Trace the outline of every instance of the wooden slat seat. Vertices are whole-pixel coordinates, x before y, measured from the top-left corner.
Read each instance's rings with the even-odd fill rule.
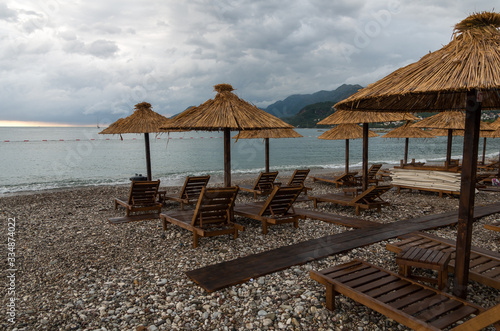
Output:
[[[313,181],[313,182],[320,181],[331,183],[335,184],[337,188],[340,186],[345,186],[350,187],[359,185],[355,177],[357,174],[357,172],[346,172],[338,176],[315,176],[311,177]]]
[[[235,206],[234,211],[236,215],[249,218],[260,221],[262,222],[263,230],[263,234],[267,234],[268,223],[269,224],[277,225],[275,224],[293,223],[296,229],[298,226],[299,215],[294,212],[293,204],[304,187],[300,186],[275,186],[273,190],[266,201],[258,203],[240,204]]]
[[[238,236],[238,231],[243,231],[244,227],[233,222],[233,213],[232,211],[238,190],[238,187],[217,188],[207,188],[206,186],[202,188],[195,210],[185,211],[171,211],[159,214],[162,220],[164,230],[167,230],[167,223],[171,223],[193,232],[193,247],[198,247],[198,237],[208,237],[228,234],[232,235],[235,240]]]
[[[500,290],[500,253],[489,251],[476,247],[472,247],[470,256],[469,279]],[[454,241],[438,237],[434,235],[422,233],[414,233],[407,238],[395,243],[387,243],[385,248],[398,254],[411,247],[417,247],[439,251],[446,253],[451,253],[451,259],[448,265],[450,272],[454,272],[455,262],[455,258],[456,242]]]
[[[455,326],[454,330],[478,330],[496,322],[500,319],[500,304],[484,312],[483,308],[456,297],[416,282],[381,268],[360,260],[353,261],[323,270],[310,272],[310,277],[326,286],[326,307],[333,311],[335,307],[335,296],[340,293],[400,323],[417,330],[438,330],[452,326]]]
[[[205,176],[188,176],[178,196],[172,196],[166,195],[166,192],[162,192],[160,195],[159,200],[163,202],[167,200],[178,202],[181,204],[181,210],[184,210],[184,205],[188,205],[196,203],[198,200],[203,187],[205,187],[208,183],[210,178],[209,174]]]
[[[328,202],[345,206],[354,206],[356,209],[356,215],[360,215],[360,209],[372,209],[376,208],[380,213],[382,205],[383,206],[389,205],[389,203],[383,200],[380,196],[392,188],[389,184],[388,186],[371,186],[363,192],[355,196],[350,196],[339,194],[333,194],[333,193],[316,196],[308,196],[314,203],[314,208],[317,208],[317,204],[320,202]]]
[[[160,180],[155,181],[132,181],[128,198],[124,199],[114,198],[115,210],[120,206],[126,207],[126,215],[127,217],[131,216],[131,213],[142,212],[148,212],[153,211],[158,214],[161,212],[162,204],[157,202],[157,196],[158,188],[160,184]]]
[[[258,195],[269,195],[275,186],[274,183],[278,174],[277,170],[274,172],[261,172],[256,180],[252,186],[239,185],[240,190],[246,192],[253,193],[255,199]]]

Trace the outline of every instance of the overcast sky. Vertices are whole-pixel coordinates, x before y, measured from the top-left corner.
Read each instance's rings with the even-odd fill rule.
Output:
[[[197,0],[183,1],[157,0],[17,1],[0,1],[0,121],[38,121],[77,124],[104,124],[132,114],[134,104],[144,101],[151,103],[156,112],[169,116],[214,97],[213,84],[230,83],[241,98],[263,108],[292,94],[312,93],[321,90],[332,90],[344,83],[366,85],[383,77],[399,67],[415,61],[430,51],[436,51],[451,40],[454,25],[475,11],[495,10],[491,1],[431,0],[410,1],[308,0],[273,1],[269,0]]]

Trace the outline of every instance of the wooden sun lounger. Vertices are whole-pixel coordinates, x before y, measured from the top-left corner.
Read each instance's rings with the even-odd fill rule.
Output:
[[[500,254],[476,247],[472,247],[470,257],[469,279],[473,280],[496,289],[500,289]],[[419,232],[420,233],[413,233],[411,236],[396,243],[386,244],[386,249],[390,251],[398,254],[405,249],[411,247],[418,247],[451,253],[452,255],[448,267],[449,271],[454,272],[456,242],[433,235]]]
[[[500,305],[495,306],[486,311],[482,308],[459,298],[413,281],[394,273],[360,260],[353,261],[323,270],[310,272],[310,277],[326,286],[326,307],[333,311],[335,307],[335,296],[340,293],[406,326],[416,330],[439,330],[452,326],[456,326],[451,330],[479,330],[500,320]]]
[[[196,206],[195,210],[185,211],[172,211],[160,214],[163,224],[163,229],[166,230],[168,222],[193,232],[193,247],[198,247],[198,237],[207,237],[230,234],[235,240],[238,236],[238,231],[244,231],[244,227],[233,222],[233,215],[232,211],[238,190],[238,187],[218,188],[211,188],[203,187]]]
[[[356,215],[360,215],[360,209],[372,209],[376,208],[380,212],[382,206],[390,204],[383,200],[380,196],[392,188],[389,184],[388,186],[370,186],[368,189],[356,196],[350,196],[339,194],[326,194],[318,196],[308,196],[314,203],[314,208],[317,208],[317,204],[320,202],[328,202],[345,206],[354,206],[356,209]]]
[[[239,187],[241,191],[253,193],[255,199],[258,195],[268,195],[272,191],[274,187],[274,183],[278,174],[277,170],[276,172],[261,172],[255,182],[252,186],[240,185]]]
[[[321,177],[315,176],[311,177],[313,180],[313,182],[320,181],[331,183],[335,184],[337,188],[340,186],[345,186],[350,187],[357,186],[359,185],[356,179],[355,180],[355,175],[357,175],[357,172],[348,172],[338,176],[319,176]]]
[[[275,224],[293,223],[296,229],[298,226],[299,215],[296,214],[293,208],[293,204],[302,190],[302,186],[296,187],[275,186],[275,187],[265,202],[235,205],[234,212],[237,215],[257,220],[262,222],[263,230],[262,229],[263,234],[267,234],[268,229],[268,224]]]
[[[478,169],[491,170],[489,171],[493,170],[498,169],[499,165],[500,165],[500,161],[495,161],[488,164],[482,165],[480,165],[478,163]]]
[[[381,168],[382,168],[382,164],[372,164],[368,171],[367,175],[369,184],[371,183],[377,185],[380,180],[381,182],[381,179],[377,177]],[[358,185],[361,185],[363,180],[363,175],[357,175],[354,177]]]
[[[114,198],[115,210],[120,206],[126,207],[126,217],[113,218],[109,218],[108,221],[113,224],[117,224],[129,222],[158,218],[162,205],[156,201],[157,197],[158,188],[160,184],[160,180],[155,181],[132,181],[129,195],[127,199]],[[149,212],[151,211],[154,213],[145,214],[143,213],[135,215],[131,215],[131,213],[142,212]]]
[[[203,187],[207,185],[210,178],[208,174],[207,176],[188,176],[178,196],[167,196],[165,191],[160,193],[160,201],[163,202],[166,200],[170,200],[181,203],[181,210],[183,210],[185,205],[193,204],[197,202]]]

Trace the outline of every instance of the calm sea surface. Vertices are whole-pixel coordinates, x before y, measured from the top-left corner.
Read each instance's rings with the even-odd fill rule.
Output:
[[[144,140],[143,135],[129,134],[123,135],[123,141],[116,135],[98,135],[102,128],[22,128],[0,127],[1,170],[0,175],[0,194],[79,186],[127,184],[132,176],[146,173]],[[221,132],[192,132],[150,135],[153,178],[161,178],[162,186],[181,185],[187,175],[211,174],[215,181],[222,181],[223,165],[223,141]],[[309,129],[296,129],[304,138],[270,139],[270,168],[282,172],[290,172],[298,168],[343,170],[345,162],[345,140],[329,141],[316,139],[325,130]],[[255,174],[264,169],[264,145],[262,139],[243,139],[232,143],[232,171],[236,174]],[[404,139],[392,139],[376,137],[369,140],[369,163],[398,164],[404,153]],[[409,157],[423,162],[444,161],[446,152],[446,136],[430,139],[410,139]],[[362,139],[350,140],[350,167],[361,167]],[[500,148],[500,139],[488,139],[486,155],[490,157],[497,156]],[[452,157],[459,158],[462,154],[462,137],[454,137]],[[483,142],[481,138],[479,149],[481,155]]]

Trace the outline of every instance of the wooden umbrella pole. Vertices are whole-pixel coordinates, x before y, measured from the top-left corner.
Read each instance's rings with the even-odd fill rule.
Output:
[[[231,185],[231,158],[230,133],[230,129],[228,128],[224,128],[224,186],[226,187],[230,187]]]
[[[348,173],[349,171],[349,139],[346,139],[345,142],[345,173]]]
[[[409,138],[405,138],[405,149],[404,160],[404,164],[407,164],[408,158],[408,152]]]
[[[486,142],[487,138],[485,136],[483,139],[483,148],[482,161],[482,165],[486,164],[485,163],[486,146]]]
[[[362,158],[363,158],[362,162],[363,174],[363,181],[362,188],[363,186],[363,191],[367,190],[368,186],[368,123],[363,123],[363,154]]]
[[[455,268],[455,273],[453,294],[462,298],[466,298],[467,294],[467,288],[469,277],[469,268],[472,232],[472,228],[474,221],[474,216],[475,180],[477,168],[478,148],[480,126],[481,104],[477,99],[476,90],[472,90],[467,93],[467,101],[464,140],[463,159],[461,179],[461,185],[459,205],[458,223],[456,247]]]
[[[144,133],[145,142],[146,156],[147,174],[147,180],[150,181],[152,180],[151,167],[150,150],[149,133]]]
[[[265,171],[268,172],[270,171],[269,162],[269,138],[265,138]]]
[[[453,131],[452,129],[448,129],[448,134],[447,147],[446,162],[446,166],[447,168],[450,164],[451,160],[452,140],[453,136]]]

